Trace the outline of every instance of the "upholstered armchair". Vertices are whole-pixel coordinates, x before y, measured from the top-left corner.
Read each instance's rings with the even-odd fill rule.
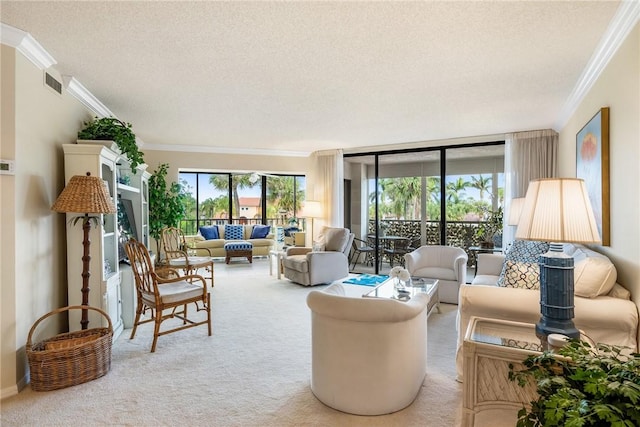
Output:
[[[338,228],[324,227],[318,241],[314,244],[315,248],[303,247],[288,247],[282,261],[285,277],[297,283],[307,286],[311,286],[330,283],[336,280],[349,276],[349,253],[354,235],[348,228]]]
[[[430,245],[432,246],[422,246],[411,252],[405,255],[405,267],[409,272],[411,276],[438,279],[439,286],[438,290],[440,301],[447,303],[458,304],[458,294],[460,285],[466,283],[466,276],[468,256],[464,250],[458,247],[448,246]]]
[[[421,389],[426,373],[427,351],[427,306],[429,299],[428,294],[418,294],[406,302],[385,298],[346,297],[344,286],[336,282],[322,291],[318,290],[311,291],[307,297],[307,304],[311,311],[312,339],[312,357],[311,390],[318,399],[328,406],[343,412],[361,415],[381,415],[401,410],[412,403]]]

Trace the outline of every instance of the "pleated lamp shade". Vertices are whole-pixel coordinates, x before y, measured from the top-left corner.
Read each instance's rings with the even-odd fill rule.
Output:
[[[61,213],[104,214],[116,213],[116,208],[109,193],[106,183],[101,178],[87,174],[86,176],[76,175],[71,178],[53,205],[51,210]]]
[[[519,219],[515,239],[555,242],[600,243],[601,240],[586,187],[582,179],[569,178],[533,179],[529,185]]]

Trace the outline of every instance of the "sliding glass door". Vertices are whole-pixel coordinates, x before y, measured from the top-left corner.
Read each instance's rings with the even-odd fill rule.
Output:
[[[363,262],[363,256],[351,263],[352,272],[386,273],[394,265],[404,265],[404,253],[423,245],[452,245],[467,249],[478,244],[477,229],[488,213],[500,207],[503,185],[504,143],[498,142],[471,146],[456,146],[392,152],[369,153],[364,155],[345,155],[345,177],[349,182],[351,198],[346,204],[352,224],[347,224],[358,237],[376,251]]]

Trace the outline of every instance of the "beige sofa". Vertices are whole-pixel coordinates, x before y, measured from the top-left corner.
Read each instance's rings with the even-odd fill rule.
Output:
[[[225,240],[225,235],[224,224],[218,227],[219,238],[207,240],[200,234],[187,236],[185,238],[187,245],[196,249],[196,255],[201,256],[209,256],[208,249],[213,257],[225,257],[226,253],[223,245],[231,240]],[[276,245],[275,237],[275,233],[271,232],[264,238],[251,239],[250,237],[253,229],[253,225],[243,225],[243,240],[253,243],[252,256],[268,256],[270,251],[274,249]]]
[[[575,316],[573,320],[577,328],[582,331],[594,341],[638,349],[638,309],[635,303],[630,300],[630,293],[616,282],[615,268],[608,258],[581,245],[565,244],[565,253],[572,254],[575,260],[574,281],[575,287],[574,310]],[[500,276],[505,255],[491,254],[481,254],[478,260],[478,273],[470,285],[460,286],[457,329],[458,337],[456,359],[458,379],[462,379],[463,354],[462,343],[471,317],[475,316],[508,320],[536,324],[540,318],[540,290],[496,286]]]

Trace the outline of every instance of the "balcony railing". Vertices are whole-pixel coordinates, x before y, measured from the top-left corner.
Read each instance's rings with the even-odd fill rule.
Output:
[[[480,246],[480,241],[476,232],[479,226],[485,222],[482,221],[447,221],[446,240],[446,245],[459,247],[465,250],[468,255],[468,266],[476,266],[476,251],[469,251],[469,247]],[[394,235],[407,237],[413,240],[421,237],[421,220],[390,220],[386,219],[380,221],[379,228],[384,235]],[[440,232],[442,223],[439,221],[426,221],[425,242],[426,245],[440,245]],[[375,220],[369,220],[368,225],[368,234],[375,234]],[[495,243],[501,243],[501,237],[500,241]]]

